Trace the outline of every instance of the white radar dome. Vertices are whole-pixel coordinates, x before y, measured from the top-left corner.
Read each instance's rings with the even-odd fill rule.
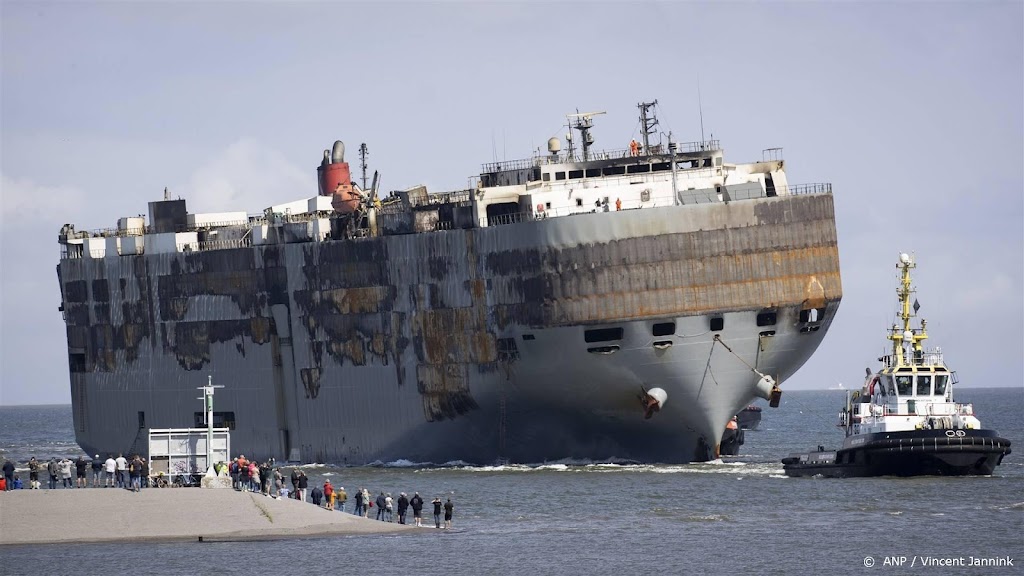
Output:
[[[551,153],[556,153],[560,151],[560,141],[557,137],[553,137],[548,140],[547,145],[548,151]]]
[[[900,256],[900,262],[904,264],[908,264],[912,261],[911,260],[909,255],[905,253],[901,253]]]

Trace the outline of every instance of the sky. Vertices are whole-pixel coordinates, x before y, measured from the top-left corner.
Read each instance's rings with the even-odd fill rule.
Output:
[[[0,2],[0,405],[70,403],[65,327],[59,311],[57,232],[65,222],[84,230],[114,227],[118,217],[139,215],[168,188],[194,212],[247,211],[314,195],[321,152],[339,138],[347,143],[351,162],[360,142],[368,143],[370,171],[380,170],[383,191],[426,184],[431,191],[463,189],[486,161],[528,157],[550,137],[564,134],[565,113],[607,110],[595,120],[595,149],[620,149],[639,134],[636,103],[657,99],[661,128],[682,142],[701,139],[701,114],[706,135],[722,141],[728,162],[758,161],[765,148],[783,147],[789,183],[832,182],[844,296],[838,313],[820,349],[782,388],[856,387],[886,348],[885,331],[894,319],[898,254],[916,255],[915,282],[933,346],[941,346],[964,386],[1024,386],[1024,5],[1020,2],[530,2],[374,2]]]

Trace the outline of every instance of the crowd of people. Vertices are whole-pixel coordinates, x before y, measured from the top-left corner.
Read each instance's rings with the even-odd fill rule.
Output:
[[[41,475],[46,475],[48,489],[55,489],[59,486],[64,488],[111,487],[124,488],[137,491],[148,485],[148,463],[139,455],[134,455],[130,461],[121,454],[115,458],[112,454],[104,461],[98,454],[90,461],[81,456],[74,460],[53,457],[47,462],[38,461],[33,455],[27,463],[29,478],[27,487],[16,470],[14,463],[8,459],[3,466],[3,478],[0,478],[0,489],[5,491],[25,488],[32,489],[41,489],[42,485]]]
[[[129,460],[119,453],[116,458],[110,455],[104,460],[97,454],[90,462],[80,455],[76,460],[52,458],[44,464],[32,457],[28,463],[29,477],[29,489],[41,489],[40,473],[48,474],[48,489],[56,489],[59,483],[63,488],[116,487],[137,491],[151,486],[162,487],[167,485],[164,474],[160,473],[151,478],[148,463],[139,455],[135,455]],[[229,475],[234,490],[258,493],[277,499],[293,498],[332,510],[345,512],[349,497],[343,485],[335,488],[328,479],[310,489],[310,480],[301,468],[293,468],[287,479],[273,459],[258,462],[241,455],[228,463],[217,463],[216,473]],[[374,507],[376,520],[387,522],[406,524],[410,510],[414,526],[423,526],[422,517],[425,501],[416,491],[411,498],[403,491],[395,501],[390,493],[382,492],[374,498],[366,488],[358,488],[353,497],[355,506],[353,513],[368,519]],[[431,501],[435,528],[451,528],[454,505],[450,497],[444,502],[438,496]],[[3,476],[0,480],[0,490],[5,491],[25,488],[13,462],[6,460],[3,466]]]

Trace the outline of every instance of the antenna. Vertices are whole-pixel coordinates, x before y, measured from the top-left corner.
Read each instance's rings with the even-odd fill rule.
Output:
[[[365,143],[361,143],[359,150],[362,174],[362,189],[366,191],[367,181],[367,166],[366,159],[368,155],[368,148]]]
[[[704,130],[702,108],[702,102],[700,86],[699,73],[697,76],[698,101],[700,120],[701,132],[701,136],[702,148],[705,141],[704,136]]]

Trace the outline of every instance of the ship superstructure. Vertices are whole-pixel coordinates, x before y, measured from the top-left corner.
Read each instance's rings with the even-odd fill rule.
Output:
[[[213,425],[232,428],[232,447],[252,457],[358,464],[402,459],[418,462],[534,462],[563,459],[681,462],[714,458],[728,419],[757,396],[778,400],[779,385],[803,364],[824,337],[842,297],[831,186],[788,184],[780,151],[773,148],[758,163],[728,164],[717,141],[655,143],[653,103],[640,103],[643,139],[624,150],[593,151],[593,112],[571,116],[567,151],[553,138],[546,153],[526,160],[485,164],[473,188],[436,195],[420,187],[380,195],[378,174],[369,188],[353,182],[341,142],[323,154],[318,196],[272,207],[261,213],[190,214],[183,199],[150,202],[149,218],[121,218],[117,229],[83,234],[67,224],[61,232],[62,257],[58,270],[65,314],[76,436],[87,452],[130,451],[150,428],[204,425],[194,394],[210,377],[222,384]]]

